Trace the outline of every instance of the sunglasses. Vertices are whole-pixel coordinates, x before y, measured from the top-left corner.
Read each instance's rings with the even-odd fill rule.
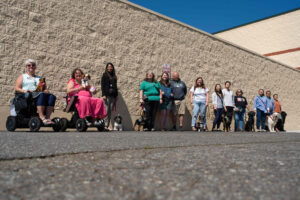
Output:
[[[35,67],[37,65],[35,64],[29,64],[25,66],[29,67]]]

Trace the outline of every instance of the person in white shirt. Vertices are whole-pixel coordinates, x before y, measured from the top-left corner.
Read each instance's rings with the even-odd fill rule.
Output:
[[[215,119],[214,118],[213,124],[212,131],[215,131],[216,124],[217,126],[217,131],[220,131],[220,126],[222,119],[222,115],[224,111],[224,107],[223,96],[222,89],[220,84],[216,84],[215,87],[215,91],[212,95],[212,103],[213,103]]]
[[[234,96],[232,90],[230,90],[231,83],[230,81],[226,81],[225,84],[225,89],[222,90],[223,96],[224,99],[223,99],[225,107],[224,106],[225,114],[229,119],[231,124],[232,119],[233,115],[234,103]],[[230,126],[229,124],[229,128]]]
[[[206,88],[203,80],[202,77],[198,77],[195,82],[194,86],[190,89],[190,98],[193,109],[192,126],[193,131],[196,131],[195,125],[199,114],[200,112],[200,118],[202,118],[205,122],[205,117],[206,111],[208,104],[209,95],[208,94],[209,91],[208,88]],[[206,127],[206,124],[204,124],[204,127]]]

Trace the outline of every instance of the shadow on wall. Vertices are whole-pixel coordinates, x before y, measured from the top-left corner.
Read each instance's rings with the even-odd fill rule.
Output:
[[[133,123],[131,117],[131,116],[128,109],[123,97],[122,96],[122,95],[119,91],[118,95],[117,108],[117,113],[121,115],[122,116],[122,120],[123,130],[128,131],[132,131],[133,129]],[[112,126],[114,122],[114,120],[113,120],[115,116],[113,113],[111,118],[112,124],[111,122]]]
[[[183,120],[183,130],[187,130],[185,131],[191,130],[191,124],[192,116],[190,112],[186,106],[185,114]],[[155,124],[155,128],[156,130],[160,130],[160,123],[161,119],[160,114],[161,114],[160,109],[159,109],[156,116]],[[170,113],[169,118],[169,122],[167,126],[165,126],[169,128],[167,129],[171,129],[173,127],[172,120],[172,113]],[[179,118],[177,115],[177,120],[176,124],[177,130],[179,127]]]

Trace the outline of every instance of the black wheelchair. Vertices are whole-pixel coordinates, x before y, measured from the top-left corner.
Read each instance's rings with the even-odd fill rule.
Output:
[[[32,97],[32,93],[26,92],[28,93],[16,93],[14,98],[11,102],[10,107],[10,116],[7,117],[6,124],[6,129],[9,131],[15,131],[15,129],[20,128],[29,128],[31,132],[37,132],[42,127],[52,127],[53,131],[57,132],[61,129],[60,122],[59,118],[54,118],[51,120],[55,123],[54,124],[44,125],[37,112],[37,108],[35,104],[34,98]]]
[[[90,127],[96,127],[100,132],[105,131],[105,123],[103,119],[98,120],[97,123],[94,122],[89,125],[86,120],[87,119],[81,118],[80,117],[78,111],[75,105],[76,101],[78,100],[78,96],[74,96],[72,97],[66,96],[66,107],[64,110],[64,112],[68,113],[72,113],[72,116],[70,120],[69,120],[66,118],[60,118],[60,131],[66,131],[67,128],[77,128],[75,129],[79,132],[84,132]]]

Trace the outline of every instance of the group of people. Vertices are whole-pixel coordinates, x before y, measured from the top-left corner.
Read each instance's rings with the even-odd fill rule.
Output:
[[[160,81],[157,81],[153,72],[148,72],[140,87],[140,103],[143,104],[146,110],[146,121],[144,129],[146,131],[154,131],[154,124],[157,111],[160,109],[160,130],[165,131],[168,124],[169,114],[172,114],[172,118],[173,128],[170,130],[177,130],[176,128],[177,115],[179,118],[179,130],[182,130],[183,122],[183,118],[186,109],[185,98],[187,91],[186,85],[179,77],[178,71],[172,74],[172,79],[169,78],[169,74],[167,72],[163,72],[160,78]],[[216,84],[212,97],[212,101],[215,117],[213,122],[212,131],[220,131],[220,125],[222,121],[222,116],[225,115],[229,122],[229,129],[230,127],[233,116],[235,120],[234,131],[244,131],[244,116],[248,107],[247,99],[243,95],[243,91],[239,88],[234,95],[233,91],[230,89],[231,85],[231,81],[226,81],[224,90],[220,84]],[[206,122],[206,116],[209,100],[209,90],[206,86],[202,77],[198,77],[195,81],[190,90],[190,102],[193,108],[191,126],[193,131],[197,130],[196,123],[199,118],[203,122],[204,130],[208,130]],[[274,112],[281,113],[281,106],[278,100],[278,95],[275,93],[271,99],[271,92],[267,91],[264,97],[264,90],[260,88],[259,94],[254,100],[254,112],[256,112],[256,125],[257,131],[265,131],[265,125],[266,117]]]
[[[66,89],[69,102],[72,96],[76,96],[78,97],[75,104],[80,118],[86,119],[87,126],[93,123],[100,123],[99,120],[105,118],[105,125],[107,130],[109,129],[111,114],[114,109],[116,109],[116,103],[118,98],[117,77],[115,73],[114,66],[112,63],[108,63],[106,67],[101,80],[102,98],[92,97],[98,90],[92,90],[92,85],[84,86],[83,83],[84,74],[81,69],[77,68],[72,71],[71,76],[67,83]],[[16,81],[15,88],[16,93],[22,93],[26,96],[32,96],[37,108],[37,111],[42,122],[45,125],[53,124],[54,122],[49,119],[54,110],[56,98],[53,94],[51,94],[45,83],[43,92],[37,92],[36,89],[40,82],[41,77],[35,74],[37,65],[33,59],[29,59],[25,61],[26,72],[19,76]]]
[[[171,79],[167,72],[163,72],[158,82],[153,72],[147,72],[144,81],[141,83],[139,95],[141,105],[145,107],[145,122],[144,131],[154,131],[156,117],[158,109],[160,109],[160,130],[168,130],[169,118],[171,114],[172,130],[183,130],[183,118],[185,114],[186,106],[185,100],[187,93],[187,89],[186,85],[180,78],[178,72],[174,72]],[[84,76],[83,71],[78,68],[74,69],[68,82],[66,88],[69,98],[73,96],[78,96],[77,100],[75,104],[80,118],[86,119],[87,124],[98,123],[98,119],[105,119],[105,128],[109,130],[112,112],[116,110],[116,105],[118,97],[117,77],[113,63],[108,63],[102,76],[101,81],[102,98],[92,97],[98,90],[92,90],[92,85],[86,86],[82,84]],[[216,84],[212,98],[215,118],[213,122],[212,131],[220,130],[220,125],[223,113],[231,120],[234,115],[235,121],[234,131],[243,130],[244,122],[244,115],[248,106],[247,100],[243,95],[243,91],[239,88],[234,95],[230,87],[232,82],[226,81],[224,90],[220,84]],[[197,130],[195,126],[199,116],[204,126],[207,131],[206,119],[206,115],[209,99],[209,90],[206,86],[202,77],[198,77],[195,81],[190,90],[190,101],[193,108],[193,114],[191,124],[193,131]],[[266,116],[276,112],[281,113],[281,106],[278,100],[278,95],[275,93],[271,99],[271,92],[267,91],[264,97],[264,90],[260,89],[259,94],[254,100],[254,110],[256,113],[256,122],[257,130],[264,130]],[[42,77],[35,75],[36,63],[32,58],[25,61],[26,72],[18,77],[16,81],[15,88],[16,93],[34,93]],[[44,90],[34,97],[40,119],[46,125],[54,123],[49,119],[54,110],[56,97],[48,91],[46,84]],[[179,117],[179,127],[175,126]]]

